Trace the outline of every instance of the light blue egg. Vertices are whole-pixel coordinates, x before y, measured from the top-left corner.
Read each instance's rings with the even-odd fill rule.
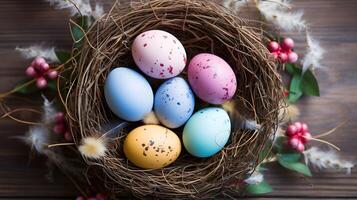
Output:
[[[197,111],[187,122],[184,128],[183,133],[183,143],[187,151],[191,154],[197,157],[209,157],[215,154],[221,150],[226,144],[229,138],[231,130],[231,126],[230,119],[226,111],[220,108],[210,107]]]
[[[179,77],[175,77],[164,82],[158,89],[155,95],[155,99],[154,108],[156,114],[160,122],[167,127],[172,128],[177,128],[181,126],[189,119],[192,114],[194,109],[195,103],[194,95],[190,88],[188,84],[183,78]]]
[[[148,81],[140,74],[132,69],[123,67],[118,67],[120,68],[116,68],[110,72],[105,83],[104,91],[107,104],[114,114],[123,119],[129,121],[137,121],[142,120],[147,113],[151,112],[153,105],[154,95],[151,87]]]

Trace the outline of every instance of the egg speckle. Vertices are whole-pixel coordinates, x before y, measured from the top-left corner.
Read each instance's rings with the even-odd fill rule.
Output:
[[[151,77],[159,79],[165,79],[170,78],[176,76],[182,72],[185,67],[187,60],[186,52],[183,46],[179,40],[174,36],[166,31],[158,30],[151,30],[143,33],[136,37],[132,45],[132,55],[137,66],[146,74]]]
[[[188,119],[192,114],[194,109],[195,103],[194,95],[190,88],[188,84],[183,78],[179,77],[174,78],[170,79],[165,82],[160,86],[156,92],[155,96],[154,107],[155,112],[160,122],[167,127],[172,128],[177,128],[183,125]]]
[[[227,62],[226,62],[221,58],[215,55],[206,53],[202,53],[197,55],[192,58],[189,64],[188,71],[188,76],[189,82],[195,94],[202,100],[212,104],[221,104],[228,100],[232,98],[235,93],[237,85],[236,78],[234,72]]]
[[[176,160],[180,154],[181,150],[181,144],[180,140],[176,134],[170,130],[164,127],[157,125],[145,125],[136,128],[129,133],[126,138],[124,142],[124,152],[127,158],[135,165],[142,168],[147,169],[158,169],[166,166],[170,164]]]

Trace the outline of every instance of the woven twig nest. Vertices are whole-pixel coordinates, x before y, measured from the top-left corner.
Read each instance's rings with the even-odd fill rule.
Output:
[[[145,170],[136,167],[127,160],[123,152],[123,141],[130,129],[119,132],[119,137],[110,139],[109,144],[109,150],[105,157],[95,160],[86,159],[87,165],[95,166],[96,173],[101,175],[102,184],[114,195],[123,195],[124,191],[129,192],[137,197],[180,198],[202,198],[213,197],[220,194],[226,195],[239,192],[239,185],[245,177],[257,164],[257,156],[276,127],[278,122],[278,111],[283,92],[274,62],[270,57],[265,45],[265,37],[260,29],[252,27],[246,22],[216,3],[196,0],[156,0],[145,3],[137,3],[124,6],[117,4],[104,16],[94,24],[87,33],[82,47],[79,51],[75,50],[73,54],[77,56],[66,71],[71,73],[70,79],[66,81],[69,89],[66,95],[62,96],[69,115],[72,132],[78,146],[82,138],[90,136],[98,137],[98,131],[115,117],[108,108],[105,101],[103,88],[107,75],[114,67],[123,66],[135,66],[131,53],[131,45],[136,36],[145,31],[153,29],[165,30],[176,36],[183,44],[188,54],[188,60],[197,53],[206,52],[215,54],[226,60],[234,70],[237,78],[237,90],[233,100],[236,110],[239,114],[239,118],[256,120],[261,126],[258,130],[244,130],[235,125],[228,142],[224,149],[212,157],[203,159],[194,157],[183,151],[176,161],[163,169]],[[231,121],[237,121],[238,115],[231,112]],[[182,130],[174,130],[180,137]],[[159,81],[150,79],[152,85]]]

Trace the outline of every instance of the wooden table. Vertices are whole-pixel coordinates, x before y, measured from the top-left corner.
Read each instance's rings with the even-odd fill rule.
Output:
[[[344,120],[349,122],[325,139],[341,147],[341,155],[348,159],[356,160],[357,144],[357,52],[357,0],[297,0],[294,5],[305,10],[305,18],[311,25],[311,30],[314,36],[321,40],[321,44],[327,51],[323,64],[325,68],[317,72],[321,88],[321,98],[305,98],[299,105],[303,114],[302,120],[309,123],[313,134],[321,133],[334,127]],[[13,50],[17,45],[22,47],[40,43],[48,45],[54,45],[59,48],[69,48],[71,43],[67,22],[68,12],[53,10],[46,2],[39,0],[0,0],[0,92],[8,90],[18,81],[24,77],[24,70],[29,61],[22,58]],[[45,159],[30,154],[30,149],[12,137],[22,135],[27,131],[27,127],[3,118],[0,122],[0,198],[7,199],[74,199],[76,192],[70,182],[59,173],[55,175],[53,182],[48,181],[45,176],[48,171],[44,163]],[[275,191],[260,198],[265,199],[281,199],[312,198],[317,199],[326,197],[333,198],[357,198],[357,171],[353,170],[351,175],[347,175],[343,172],[331,171],[322,173],[314,172],[314,178],[305,178],[299,175],[287,171],[277,166],[271,166],[266,173],[266,177],[273,186]],[[22,105],[27,102],[17,102]]]

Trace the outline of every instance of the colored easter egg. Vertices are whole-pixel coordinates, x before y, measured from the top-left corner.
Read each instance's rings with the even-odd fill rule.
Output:
[[[129,121],[138,121],[143,119],[145,115],[151,111],[153,106],[154,97],[152,89],[148,81],[140,74],[132,69],[123,67],[118,67],[120,68],[116,68],[110,72],[106,80],[104,88],[105,97],[107,104],[114,114],[123,119]]]
[[[202,100],[209,103],[214,104],[222,104],[226,101],[232,98],[235,93],[237,85],[235,73],[226,61],[219,57],[215,55],[207,53],[202,53],[193,57],[189,64],[188,69],[188,76],[189,82],[195,94]]]
[[[170,164],[176,160],[180,154],[181,150],[181,144],[180,140],[176,134],[170,130],[164,127],[157,125],[144,125],[134,129],[129,133],[125,139],[124,144],[124,152],[129,161],[130,161],[135,165],[142,168],[147,169],[157,169],[162,168]]]
[[[187,58],[185,49],[181,43],[176,37],[169,33],[165,31],[159,30],[149,30],[138,35],[135,39],[132,45],[132,55],[134,60],[136,64],[140,69],[144,73],[151,77],[159,79],[165,79],[174,77],[181,73],[185,67]]]
[[[209,157],[215,154],[221,150],[226,144],[229,138],[231,130],[231,126],[230,119],[227,113],[223,109],[214,107],[209,107],[198,111],[188,120],[184,128],[182,137],[184,146],[187,151],[191,154],[197,157]]]
[[[194,95],[190,88],[188,84],[183,78],[179,77],[175,77],[166,81],[160,86],[156,92],[155,96],[154,107],[155,112],[160,122],[167,127],[172,128],[177,128],[183,125],[189,118],[192,114],[194,109],[195,104],[195,100]]]

